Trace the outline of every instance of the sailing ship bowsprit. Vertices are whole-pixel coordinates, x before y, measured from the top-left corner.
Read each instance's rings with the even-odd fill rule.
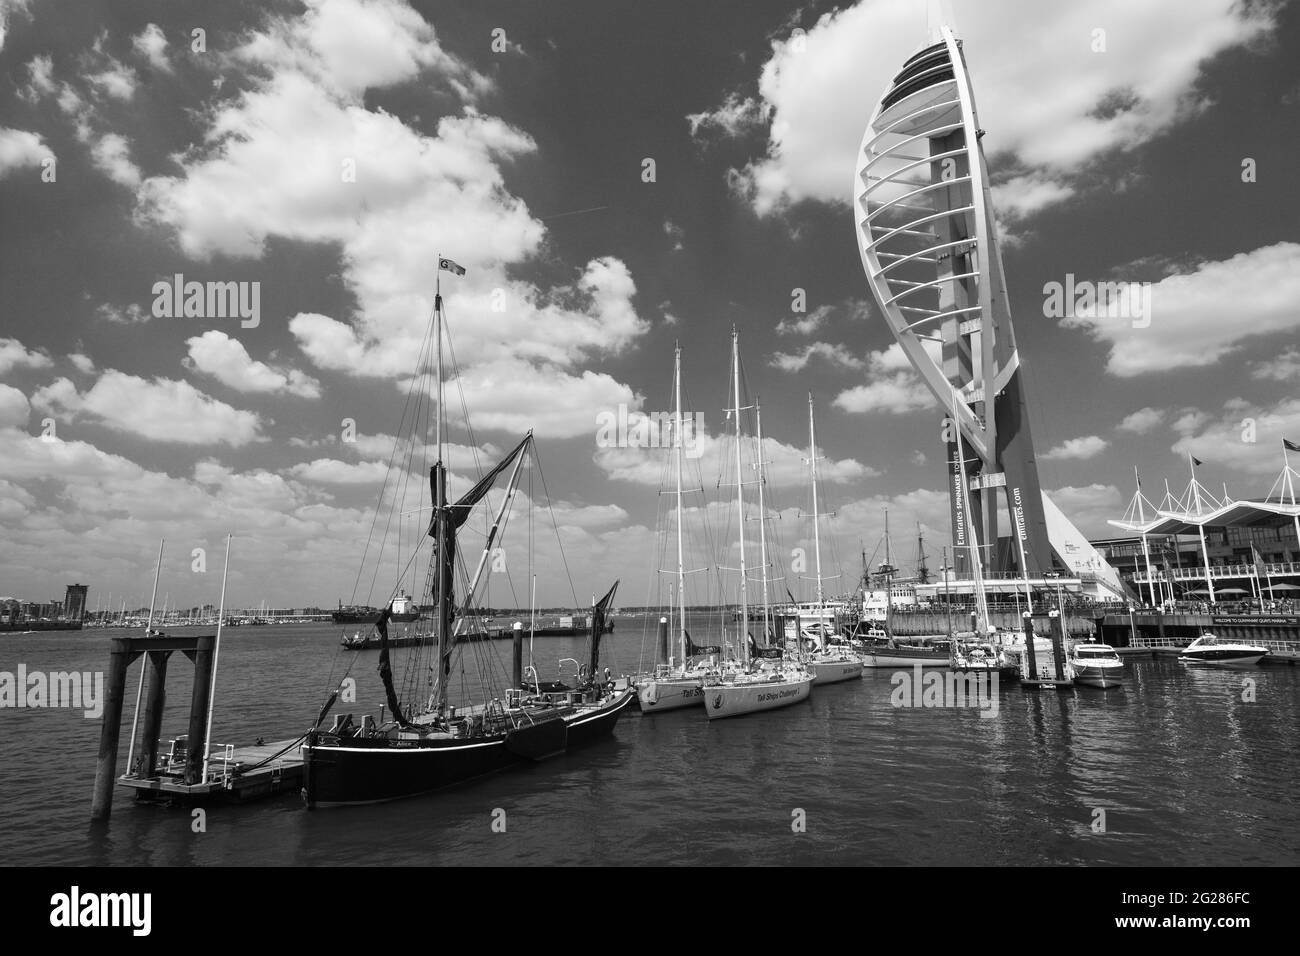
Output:
[[[487,560],[496,545],[519,482],[521,466],[534,447],[531,432],[463,496],[449,504],[443,433],[442,298],[436,294],[433,328],[437,357],[437,460],[429,470],[433,512],[425,541],[431,543],[426,606],[434,611],[432,635],[409,652],[413,657],[402,670],[402,697],[394,671],[388,627],[394,609],[390,600],[374,624],[379,640],[378,672],[384,688],[387,719],[364,716],[358,725],[351,714],[337,714],[328,729],[321,728],[339,693],[332,693],[304,744],[304,799],[309,807],[373,803],[424,793],[513,766],[559,754],[609,734],[634,694],[626,683],[598,674],[600,642],[618,582],[591,608],[588,657],[571,683],[538,680],[531,665],[532,680],[526,682],[521,660],[521,639],[514,642],[513,672],[508,683],[498,681],[489,660],[480,660],[472,681],[477,693],[463,696],[458,705],[448,698],[453,659],[468,646],[485,658],[491,655],[491,643],[470,640],[478,630],[473,605]],[[454,589],[458,569],[457,535],[479,503],[508,471],[505,495],[486,534],[482,557],[457,606]],[[436,647],[432,662],[424,659]]]

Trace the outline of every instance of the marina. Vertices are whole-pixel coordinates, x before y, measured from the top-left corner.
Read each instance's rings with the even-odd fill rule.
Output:
[[[895,867],[1210,868],[1295,866],[1300,854],[1300,404],[1296,401],[1300,207],[1275,157],[1291,155],[1300,7],[1270,3],[1104,9],[972,0],[803,5],[725,0],[706,17],[634,4],[449,11],[407,0],[340,0],[220,9],[202,29],[160,6],[121,14],[0,0],[0,57],[8,67],[0,145],[6,329],[0,339],[0,861],[19,867],[181,868],[374,866],[386,872],[337,883],[346,899],[398,885],[395,867]],[[135,936],[149,936],[149,913],[228,923],[228,898],[172,888],[118,895]],[[1131,873],[1114,900],[1049,892],[1080,932],[1152,897],[1181,888]],[[49,928],[126,925],[88,876],[49,897]],[[1001,873],[987,913],[1035,905]],[[303,879],[316,910],[329,892]]]

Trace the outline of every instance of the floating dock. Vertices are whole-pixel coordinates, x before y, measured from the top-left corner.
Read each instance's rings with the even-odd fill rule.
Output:
[[[296,792],[301,788],[303,775],[302,738],[283,740],[267,744],[238,747],[232,745],[214,746],[207,762],[207,773],[196,783],[185,784],[187,757],[184,737],[172,741],[171,753],[160,757],[150,776],[125,774],[118,778],[117,784],[135,791],[137,799],[143,802],[171,802],[183,804],[219,802],[237,803]]]

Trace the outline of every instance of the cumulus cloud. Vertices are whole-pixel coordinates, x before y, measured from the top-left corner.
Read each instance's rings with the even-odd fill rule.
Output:
[[[880,413],[903,414],[938,407],[929,389],[915,372],[900,345],[895,342],[884,350],[869,352],[867,359],[867,383],[843,391],[834,400],[834,406],[851,413]],[[925,339],[923,345],[933,358],[938,358],[940,345]]]
[[[166,53],[168,42],[162,30],[157,24],[149,23],[141,32],[132,38],[132,47],[156,69],[165,73],[172,73],[172,65]]]
[[[1109,7],[1101,19],[1094,7],[1015,0],[957,3],[955,30],[963,40],[983,126],[990,131],[984,149],[1013,156],[1025,177],[1017,190],[1003,188],[1001,197],[1026,216],[1072,195],[1074,175],[1102,156],[1145,144],[1202,107],[1195,87],[1204,65],[1220,52],[1249,44],[1275,29],[1278,4],[1241,4],[1233,0],[1162,0]],[[925,5],[909,0],[873,0],[823,14],[805,36],[777,39],[757,78],[757,96],[729,93],[721,106],[690,117],[696,131],[710,123],[725,131],[727,118],[762,116],[769,124],[765,154],[731,174],[733,185],[764,216],[806,199],[843,203],[851,201],[849,176],[863,131],[891,77],[926,38]],[[1107,48],[1105,54],[1093,53],[1093,30],[1104,20]]]
[[[1300,440],[1300,398],[1286,398],[1274,403],[1257,403],[1234,397],[1215,412],[1189,408],[1172,425],[1179,437],[1170,449],[1184,460],[1191,454],[1216,470],[1229,469],[1257,476],[1274,475],[1281,471],[1281,442],[1283,438],[1295,441]]]
[[[39,135],[28,131],[0,127],[0,179],[5,177],[14,170],[32,166],[40,166],[45,159],[53,155]]]
[[[273,366],[252,359],[242,343],[217,330],[211,330],[187,340],[189,363],[193,369],[213,377],[225,385],[240,392],[263,393],[285,393],[301,397],[316,398],[320,396],[319,382],[299,370]]]
[[[802,371],[816,357],[833,366],[851,369],[866,368],[866,363],[855,355],[846,347],[819,341],[806,346],[802,351],[791,353],[774,353],[769,360],[770,365],[783,371],[792,372]]]
[[[302,463],[289,468],[288,474],[300,480],[326,484],[349,484],[378,485],[384,481],[388,469],[386,463],[376,461],[346,462],[335,459],[319,458],[307,463]]]
[[[1044,453],[1041,457],[1045,460],[1084,460],[1092,458],[1104,451],[1109,445],[1108,441],[1096,435],[1070,439]]]
[[[14,338],[0,338],[0,374],[6,374],[15,368],[45,368],[51,365],[52,361],[48,355],[41,351],[28,349],[18,340]]]
[[[30,405],[26,396],[22,391],[11,386],[0,383],[0,426],[13,426],[22,427],[26,425],[30,412]]]
[[[1150,431],[1165,420],[1166,412],[1149,406],[1138,410],[1126,416],[1117,427],[1118,430],[1137,434],[1144,434]]]
[[[1109,347],[1106,371],[1124,378],[1174,369],[1209,366],[1239,349],[1248,339],[1282,333],[1295,333],[1295,303],[1300,297],[1300,243],[1283,242],[1238,254],[1224,261],[1203,262],[1189,272],[1167,276],[1150,286],[1150,314],[1138,320],[1121,316],[1116,308],[1094,310],[1108,314],[1066,316],[1061,325],[1084,330],[1091,338]]]
[[[1256,363],[1253,367],[1251,373],[1253,378],[1283,382],[1295,380],[1300,377],[1300,350],[1293,349],[1288,350],[1270,359]]]
[[[69,379],[61,378],[37,391],[32,398],[33,404],[76,419],[84,419],[114,430],[161,442],[185,445],[216,445],[241,446],[259,438],[261,422],[256,414],[238,409],[207,396],[186,382],[162,378],[148,380],[111,369],[105,371],[86,392],[80,393]]]
[[[569,280],[549,288],[519,277],[515,268],[540,254],[546,228],[504,184],[504,167],[537,148],[528,133],[472,105],[491,83],[442,46],[432,27],[407,6],[381,0],[321,0],[300,17],[275,17],[236,51],[234,61],[254,67],[249,88],[213,108],[203,144],[183,157],[179,175],[147,178],[140,188],[139,216],[174,229],[183,251],[192,256],[259,257],[271,237],[338,245],[344,282],[358,304],[352,317],[303,312],[290,318],[290,330],[314,365],[356,376],[383,376],[398,381],[410,374],[425,337],[433,299],[430,266],[439,254],[451,254],[469,273],[444,283],[444,299],[466,383],[492,378],[497,381],[545,381],[549,389],[608,404],[631,396],[612,376],[579,372],[583,362],[628,347],[649,328],[632,303],[637,289],[625,262],[610,256],[594,257]],[[429,135],[411,128],[392,114],[366,106],[365,92],[417,80],[462,102],[461,112],[443,115]],[[570,435],[581,429],[575,403],[560,398],[554,407],[534,401],[512,411],[474,414],[516,426],[536,412],[538,418]]]

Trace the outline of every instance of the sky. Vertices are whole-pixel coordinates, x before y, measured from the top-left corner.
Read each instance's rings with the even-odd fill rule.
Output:
[[[688,517],[691,567],[735,566],[734,464],[726,441],[731,328],[739,331],[747,404],[761,403],[767,482],[772,587],[811,595],[808,484],[808,393],[815,401],[826,590],[846,589],[878,546],[887,507],[899,563],[910,569],[919,522],[933,568],[948,528],[940,412],[893,342],[861,274],[850,205],[856,154],[875,103],[904,59],[927,42],[924,0],[865,0],[855,5],[744,2],[402,3],[392,0],[233,3],[0,1],[0,594],[43,601],[75,580],[92,585],[88,604],[146,601],[160,538],[167,539],[161,593],[181,607],[217,601],[225,535],[234,534],[228,604],[298,606],[382,599],[397,572],[362,573],[378,510],[416,511],[424,477],[414,464],[384,481],[428,324],[438,255],[466,267],[442,282],[457,369],[448,399],[453,492],[533,428],[541,464],[520,493],[536,547],[488,584],[496,604],[523,604],[534,572],[540,603],[585,603],[619,577],[619,604],[657,603],[674,544],[666,450],[605,446],[601,414],[671,411],[674,342],[682,344],[686,411],[702,421]],[[1263,495],[1281,467],[1281,436],[1300,441],[1300,193],[1292,176],[1300,129],[1300,13],[1294,3],[1169,0],[1044,4],[1021,0],[952,0],[949,18],[962,39],[980,114],[1043,487],[1087,535],[1106,535],[1131,498],[1136,467],[1152,500],[1186,486],[1188,452],[1203,460],[1200,480],[1237,498]],[[1151,321],[1145,327],[1050,315],[1044,289],[1067,279],[1151,283]],[[257,317],[161,315],[155,283],[185,281],[258,283]],[[399,566],[423,519],[401,516],[413,531],[387,538]],[[462,539],[473,564],[478,531]]]

